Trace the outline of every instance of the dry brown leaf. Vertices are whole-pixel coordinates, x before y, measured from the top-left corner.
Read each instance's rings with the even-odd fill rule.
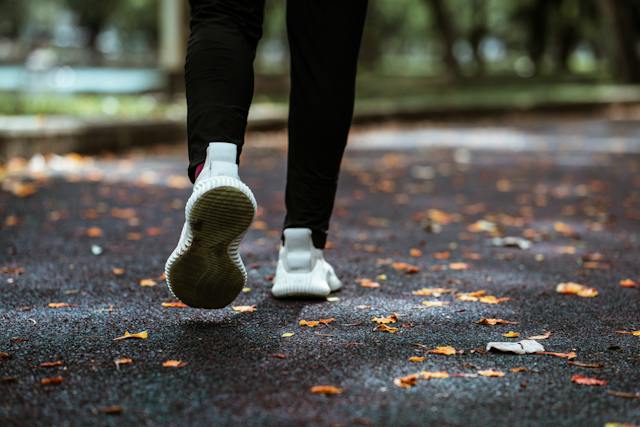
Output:
[[[162,363],[162,367],[169,368],[180,368],[185,366],[189,363],[178,360],[167,360]]]
[[[162,302],[162,307],[167,308],[188,308],[188,306],[180,301],[171,301],[169,302]]]
[[[394,384],[399,387],[404,388],[409,388],[415,386],[420,376],[419,374],[412,374],[394,379]]]
[[[148,337],[148,333],[147,330],[132,334],[127,331],[125,331],[124,335],[113,339],[116,341],[128,339],[147,339]]]
[[[509,338],[515,338],[520,336],[520,333],[518,332],[513,331],[509,331],[507,332],[502,334],[502,336]]]
[[[157,283],[154,279],[148,278],[144,278],[146,279],[142,279],[139,281],[139,285],[143,287],[153,287],[157,285]]]
[[[581,297],[588,297],[586,298],[595,297],[598,295],[598,291],[594,288],[590,288],[580,284],[573,282],[565,282],[559,283],[556,287],[556,292],[561,294],[572,295],[577,295]]]
[[[58,361],[51,361],[43,362],[39,364],[39,367],[52,367],[63,366],[64,364],[64,362],[60,360],[56,360]]]
[[[481,319],[476,322],[476,323],[484,325],[491,325],[491,326],[495,325],[518,324],[518,322],[515,322],[497,318],[481,318]]]
[[[253,305],[248,305],[232,306],[232,310],[237,312],[244,313],[252,313],[256,311],[257,307],[255,304]]]
[[[109,415],[118,415],[122,414],[124,410],[121,406],[113,405],[114,406],[109,406],[97,408],[97,412]]]
[[[605,366],[601,363],[588,363],[577,361],[568,361],[568,364],[571,365],[580,367],[585,368],[600,369],[604,367]]]
[[[526,372],[529,370],[525,367],[515,367],[510,369],[510,372],[515,373],[521,373]]]
[[[485,377],[501,377],[505,376],[505,372],[499,371],[488,369],[490,370],[480,370],[478,371],[478,375]]]
[[[396,323],[398,320],[398,314],[394,313],[390,315],[385,317],[372,317],[371,321],[378,324],[383,324]]]
[[[398,329],[397,327],[392,327],[385,324],[379,324],[376,329],[379,331],[384,332],[391,333],[395,333],[399,330]]]
[[[65,379],[61,376],[56,376],[54,377],[42,378],[40,382],[42,386],[43,385],[56,385],[62,383]]]
[[[526,339],[535,340],[543,340],[547,339],[551,336],[551,332],[548,331],[543,334],[529,337]]]
[[[574,352],[565,353],[551,352],[545,351],[543,352],[537,352],[534,354],[547,355],[562,358],[570,359],[574,359],[578,355]]]
[[[454,355],[456,354],[456,350],[454,347],[450,346],[439,346],[435,348],[428,351],[428,353],[432,354],[449,355]]]
[[[315,394],[334,395],[340,394],[344,391],[343,390],[342,388],[331,385],[319,385],[311,387],[310,392]]]
[[[605,380],[600,379],[592,377],[583,376],[583,375],[576,374],[571,377],[571,381],[578,384],[592,386],[602,386],[607,384],[608,382]]]

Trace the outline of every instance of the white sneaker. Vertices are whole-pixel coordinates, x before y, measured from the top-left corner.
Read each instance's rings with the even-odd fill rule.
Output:
[[[221,308],[231,303],[246,284],[247,274],[238,250],[239,245],[254,217],[257,205],[251,190],[239,179],[236,161],[236,145],[229,143],[210,143],[207,149],[207,156],[202,170],[195,182],[192,194],[186,204],[185,213],[186,219],[178,245],[166,262],[165,270],[167,285],[174,296],[189,306],[199,308]]]
[[[293,297],[325,297],[342,286],[332,267],[324,258],[322,249],[318,249],[313,246],[310,228],[285,228],[284,233],[284,245],[280,247],[277,267],[273,282],[272,293],[276,298]]]

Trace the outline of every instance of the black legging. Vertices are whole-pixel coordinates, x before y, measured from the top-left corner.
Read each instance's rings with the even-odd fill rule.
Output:
[[[324,248],[335,197],[340,166],[353,114],[357,60],[368,0],[289,0],[287,4],[287,26],[291,60],[291,86],[288,128],[289,134],[287,179],[285,198],[287,212],[283,228],[306,227],[311,229],[314,247]],[[189,176],[193,182],[196,166],[205,160],[208,142],[231,142],[238,146],[238,161],[243,144],[248,112],[253,94],[253,65],[257,44],[262,34],[264,0],[191,0],[191,32],[188,44],[185,73],[188,110]]]

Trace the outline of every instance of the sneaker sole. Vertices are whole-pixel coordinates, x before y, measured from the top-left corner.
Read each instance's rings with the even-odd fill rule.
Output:
[[[167,262],[165,270],[169,289],[177,299],[194,308],[222,308],[231,303],[241,291],[247,281],[247,274],[238,251],[239,245],[254,217],[256,209],[255,199],[247,186],[237,179],[228,177],[215,177],[205,182],[198,192],[194,192],[187,203],[186,216],[188,223],[186,239],[176,249]]]

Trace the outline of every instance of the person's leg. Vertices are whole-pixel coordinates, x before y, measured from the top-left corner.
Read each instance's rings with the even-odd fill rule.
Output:
[[[191,11],[190,30],[185,67],[185,81],[188,112],[187,125],[188,130],[189,164],[188,174],[191,180],[195,182],[195,172],[198,165],[205,161],[208,144],[214,140],[236,144],[238,161],[243,144],[248,112],[252,100],[254,84],[253,65],[257,44],[262,34],[264,0],[190,0]]]
[[[291,90],[290,97],[288,163],[285,199],[287,212],[283,228],[308,228],[312,230],[313,245],[317,248],[324,248],[335,197],[341,161],[345,147],[353,113],[357,60],[368,0],[289,0],[287,4],[287,26],[291,56]]]

